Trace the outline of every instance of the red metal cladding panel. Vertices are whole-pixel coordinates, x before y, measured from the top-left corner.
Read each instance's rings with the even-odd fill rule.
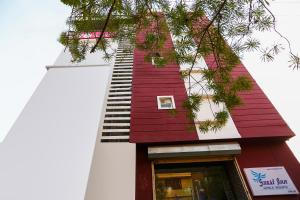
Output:
[[[276,109],[261,89],[245,67],[242,63],[234,68],[232,72],[232,77],[235,78],[242,75],[248,77],[252,81],[253,87],[252,91],[242,92],[239,94],[244,104],[238,107],[237,107],[232,111],[231,115],[234,122],[242,138],[249,138],[272,137],[290,137],[295,136],[293,132],[288,126],[282,118]],[[195,30],[207,26],[209,20],[205,17],[195,22],[193,26]],[[204,58],[206,63],[209,68],[216,68],[216,63],[215,59],[213,55],[209,55]],[[198,41],[197,36],[194,40]]]
[[[290,137],[294,136],[293,130],[291,130],[270,101],[252,77],[243,64],[240,64],[234,68],[232,72],[232,77],[245,76],[249,77],[252,82],[253,87],[252,90],[245,92],[241,92],[240,96],[243,102],[243,105],[236,107],[231,113],[232,118],[242,138],[274,137]],[[204,59],[209,67],[215,67],[215,64],[213,56],[208,56]]]
[[[152,176],[151,161],[148,159],[147,154],[148,156],[147,150],[147,146],[141,146],[137,145],[136,150],[136,193],[135,200],[153,200],[153,195]]]
[[[232,117],[240,133],[244,138],[259,137],[279,137],[281,136],[286,137],[290,137],[295,136],[293,132],[288,126],[276,109],[252,77],[243,64],[241,64],[233,70],[234,74],[247,76],[251,78],[253,83],[253,89],[250,91],[241,93],[240,95],[242,100],[244,104],[236,108],[232,112]]]
[[[246,179],[245,175],[243,171],[244,168],[266,167],[279,166],[284,166],[287,172],[297,188],[300,189],[300,165],[289,148],[286,143],[282,142],[260,142],[262,143],[254,142],[249,142],[241,144],[242,150],[241,155],[237,157],[237,161],[242,171],[245,181]],[[253,197],[253,200],[300,200],[300,195],[287,195],[285,196],[273,196],[257,197]]]
[[[150,63],[145,61],[146,52],[135,48],[134,53],[132,88],[131,119],[130,142],[137,143],[175,142],[184,141],[195,141],[199,139],[195,130],[190,127],[194,127],[194,123],[189,121],[186,116],[187,114],[186,110],[182,107],[184,101],[187,97],[184,81],[180,78],[179,67],[176,63],[170,63],[162,68],[157,68]],[[169,110],[159,110],[157,103],[157,96],[174,96],[176,110],[176,114],[172,114]],[[170,35],[169,34],[165,44],[165,49],[169,49],[174,48],[172,42]],[[143,41],[145,37],[145,32],[139,32],[137,35],[137,41]]]

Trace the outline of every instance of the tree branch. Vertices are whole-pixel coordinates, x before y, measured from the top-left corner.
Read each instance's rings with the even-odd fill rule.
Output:
[[[197,47],[196,53],[194,58],[192,66],[190,70],[189,74],[191,73],[192,69],[193,68],[197,57],[199,52],[198,51],[201,45],[201,42],[204,37],[206,34],[208,30],[213,23],[219,15],[222,10],[226,4],[227,2],[227,0],[224,0],[220,6],[218,10],[210,22],[205,28],[203,33],[200,39],[199,43]]]
[[[216,13],[210,22],[205,28],[201,37],[200,38],[196,51],[196,53],[193,60],[192,65],[190,69],[188,74],[189,78],[189,88],[191,84],[190,83],[190,76],[195,64],[197,57],[199,53],[199,50],[201,46],[201,42],[206,34],[208,30],[213,23],[219,15],[226,4],[227,2],[227,0],[224,0],[220,6]],[[189,93],[190,95],[190,90]]]
[[[289,50],[289,54],[290,52],[293,56],[294,54],[292,52],[290,41],[278,31],[276,25],[275,26],[276,19],[274,15],[271,11],[265,4],[263,1],[259,0],[259,1],[268,12],[272,17],[273,21],[272,19],[273,23],[273,28],[276,33],[288,43]]]
[[[99,43],[103,36],[109,21],[111,15],[115,4],[116,2],[116,0],[114,0],[111,7],[110,7],[105,23],[103,27],[100,35],[96,42],[96,43],[92,48],[90,52],[91,53],[95,52],[96,49]]]

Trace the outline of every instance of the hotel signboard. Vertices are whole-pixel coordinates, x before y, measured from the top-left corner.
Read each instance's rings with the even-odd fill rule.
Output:
[[[297,189],[287,173],[284,167],[280,166],[276,166],[278,167],[271,167],[249,168],[244,168],[244,171],[246,175],[247,180],[250,186],[253,196],[279,195],[286,195],[299,194]]]

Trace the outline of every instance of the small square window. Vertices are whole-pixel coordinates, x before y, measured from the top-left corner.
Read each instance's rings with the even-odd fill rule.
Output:
[[[172,96],[157,96],[158,108],[159,109],[175,109],[175,104],[174,97]]]
[[[163,61],[163,57],[152,57],[152,65],[156,66],[160,64],[158,63],[161,63]]]
[[[155,53],[152,57],[151,59],[152,63],[152,65],[156,66],[160,66],[165,64],[165,60],[164,59],[160,54],[161,53]]]

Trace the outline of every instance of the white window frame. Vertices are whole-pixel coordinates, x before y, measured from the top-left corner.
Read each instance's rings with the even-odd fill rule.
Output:
[[[174,96],[169,95],[167,96],[157,96],[157,101],[159,111],[161,109],[174,109],[176,108],[175,103]],[[161,99],[164,98],[170,98],[171,100],[172,107],[162,107],[161,103]]]

